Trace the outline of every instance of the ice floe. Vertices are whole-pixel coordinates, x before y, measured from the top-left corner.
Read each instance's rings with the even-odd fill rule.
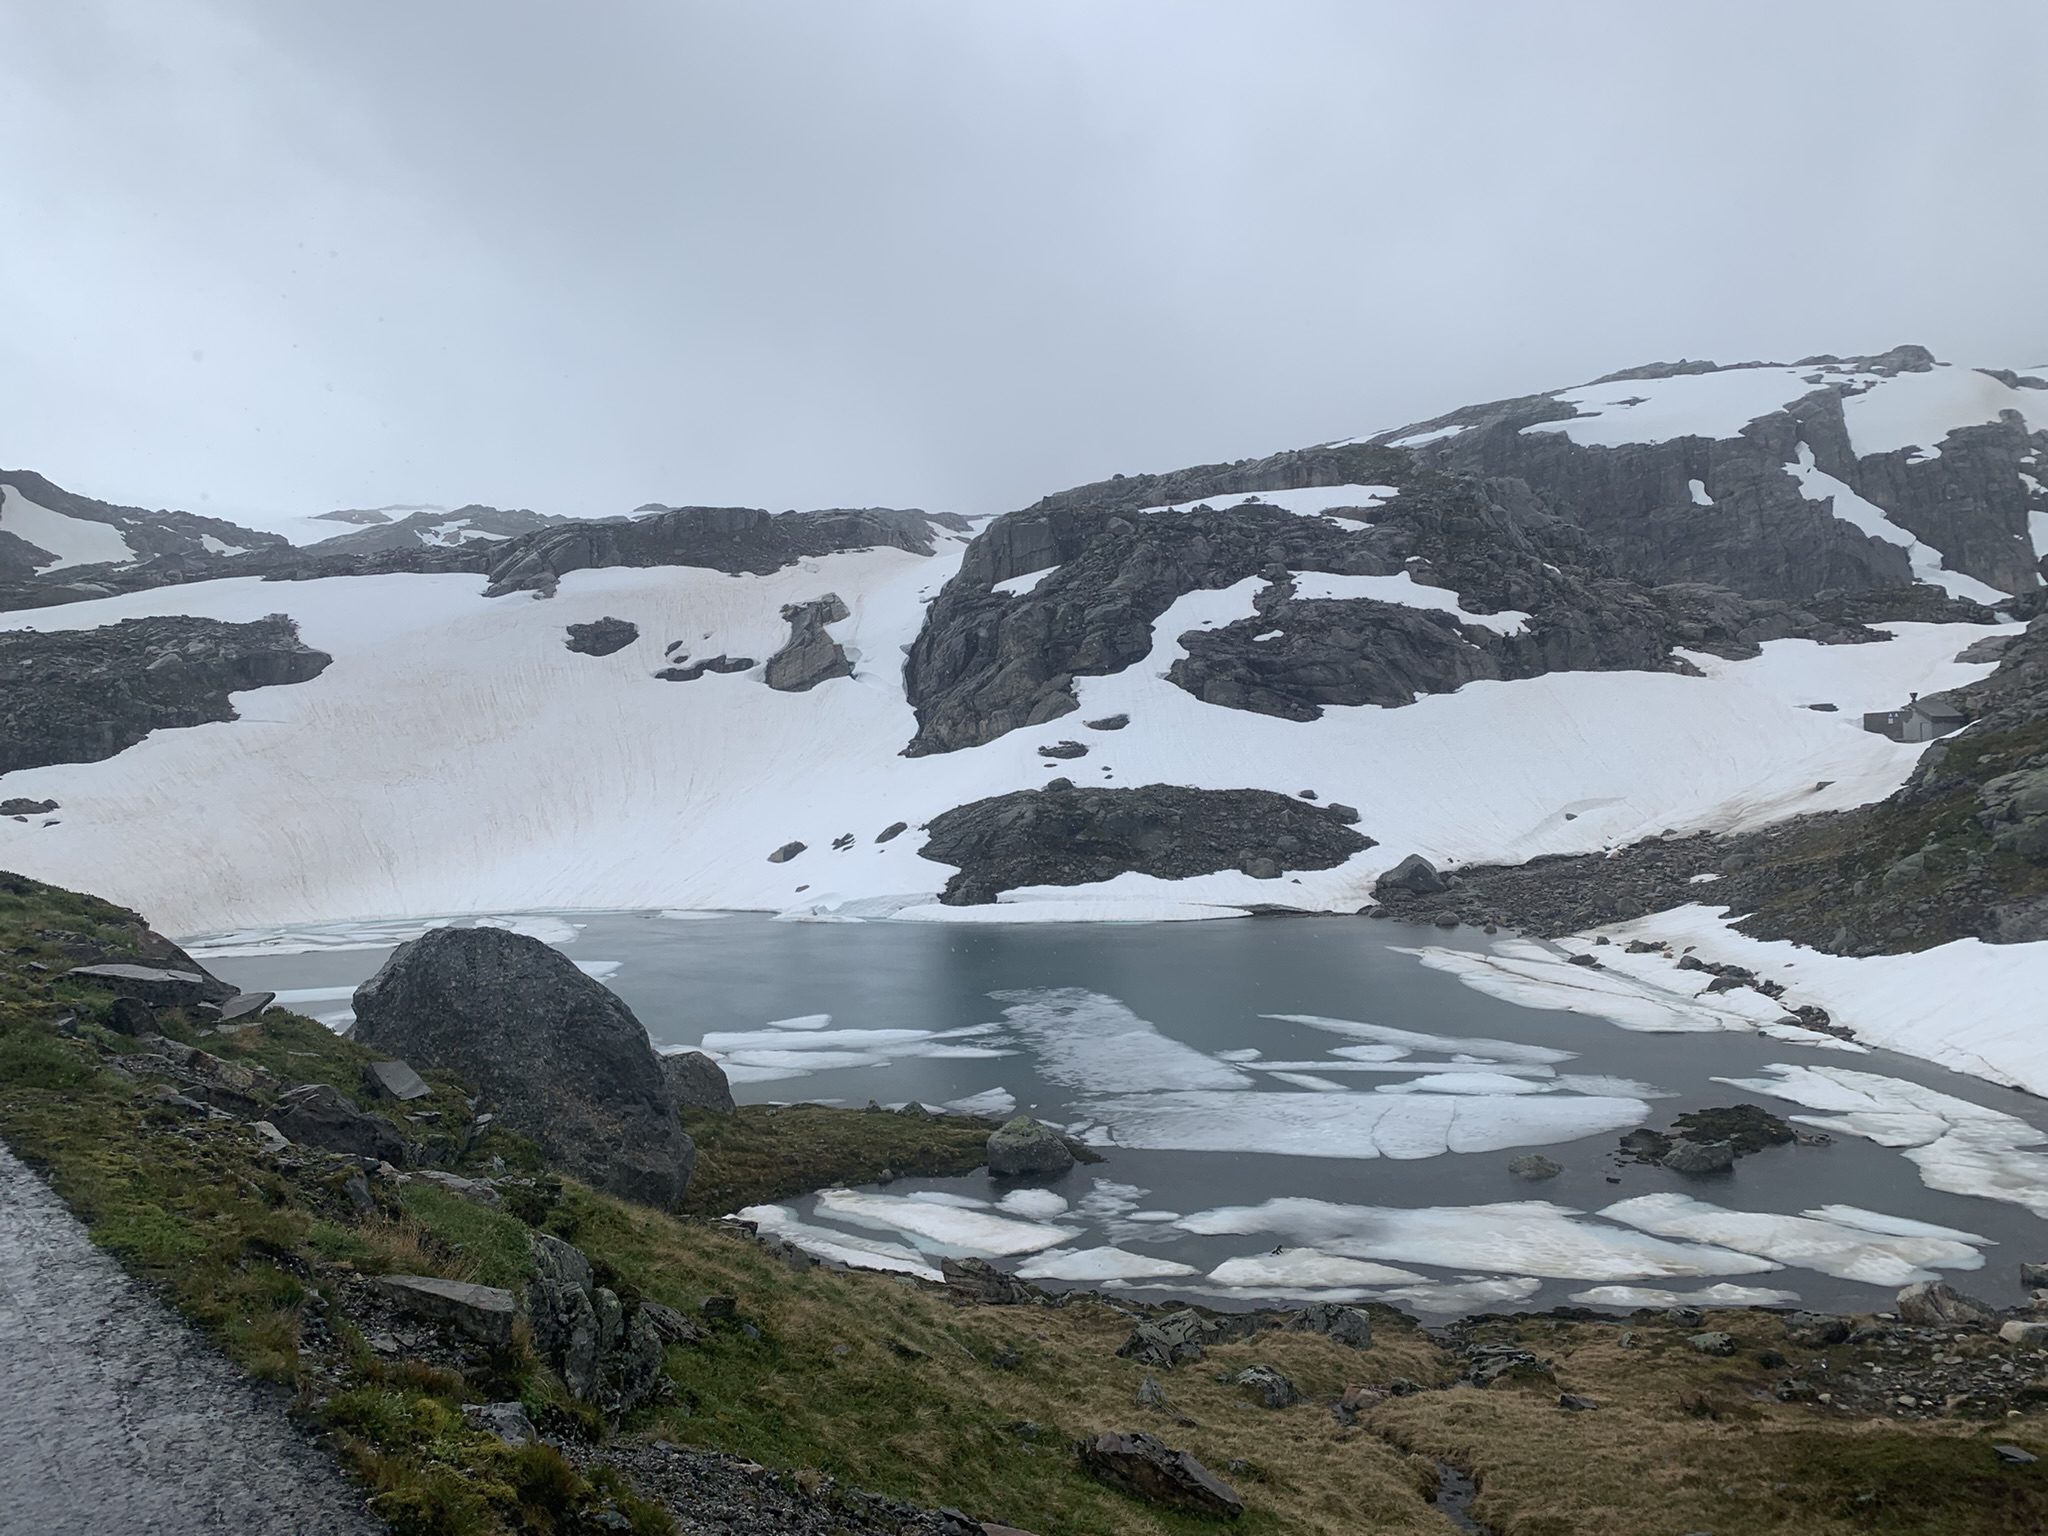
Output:
[[[1424,1275],[1385,1264],[1326,1253],[1310,1248],[1285,1248],[1277,1251],[1227,1259],[1210,1271],[1209,1279],[1219,1286],[1266,1295],[1288,1295],[1327,1289],[1423,1281]]]
[[[817,1195],[817,1213],[859,1225],[904,1233],[920,1246],[993,1256],[1011,1256],[1031,1253],[1063,1244],[1080,1235],[1079,1229],[1017,1220],[982,1211],[928,1203],[902,1197],[831,1188]]]
[[[1404,1052],[1422,1051],[1484,1058],[1495,1063],[1554,1064],[1573,1059],[1573,1052],[1514,1041],[1441,1035],[1319,1015],[1287,1014],[1263,1014],[1266,1018],[1297,1024]],[[1359,1059],[1395,1059],[1378,1050],[1368,1052],[1362,1047],[1343,1048],[1343,1053]]]
[[[1082,1282],[1162,1278],[1194,1274],[1199,1272],[1191,1265],[1152,1256],[1134,1254],[1112,1246],[1101,1246],[1084,1249],[1053,1249],[1039,1254],[1019,1267],[1016,1272],[1022,1279]]]
[[[760,1231],[777,1236],[818,1257],[858,1268],[908,1273],[934,1282],[942,1279],[941,1271],[927,1259],[909,1248],[803,1222],[790,1209],[776,1204],[745,1207],[737,1213],[741,1219],[753,1222]]]
[[[1040,988],[992,993],[1017,1036],[1030,1045],[1039,1075],[1063,1086],[1093,1092],[1159,1088],[1174,1089],[1240,1090],[1250,1088],[1250,1079],[1238,1069],[1167,1036],[1113,997],[1079,988]]]
[[[1298,1197],[1281,1197],[1253,1206],[1224,1207],[1184,1216],[1178,1226],[1202,1236],[1272,1232],[1291,1243],[1343,1256],[1526,1276],[1607,1281],[1765,1272],[1780,1267],[1774,1260],[1710,1243],[1678,1241],[1588,1219],[1577,1210],[1541,1201],[1507,1202],[1471,1206],[1406,1208],[1350,1205]]]
[[[1935,1269],[1978,1269],[1985,1262],[1980,1248],[1953,1235],[1883,1233],[1815,1217],[1729,1210],[1683,1194],[1664,1192],[1620,1201],[1603,1209],[1599,1215],[1664,1237],[1716,1244],[1847,1280],[1891,1288],[1934,1278]]]
[[[1068,1200],[1054,1191],[1038,1188],[1020,1188],[1009,1191],[996,1202],[998,1210],[1033,1219],[1048,1219],[1064,1215],[1069,1208]]]
[[[1795,1291],[1720,1283],[1709,1287],[1688,1291],[1618,1285],[1598,1286],[1572,1293],[1570,1300],[1585,1305],[1636,1308],[1688,1306],[1695,1307],[1774,1307],[1795,1304],[1801,1299]]]

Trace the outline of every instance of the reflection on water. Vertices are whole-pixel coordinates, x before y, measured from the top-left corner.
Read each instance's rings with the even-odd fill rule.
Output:
[[[929,1275],[944,1255],[984,1256],[1042,1282],[1200,1295],[1228,1304],[1282,1297],[1383,1298],[1430,1312],[1550,1304],[1778,1303],[1871,1308],[1893,1287],[1939,1273],[1998,1303],[2018,1300],[2017,1261],[2048,1256],[2048,1233],[2029,1207],[2048,1200],[2040,1101],[1903,1058],[1748,1032],[1635,1033],[1577,1012],[1540,1011],[1478,992],[1400,948],[1424,941],[1398,925],[1333,918],[1067,927],[785,923],[743,914],[707,921],[654,913],[568,913],[497,919],[551,941],[625,997],[662,1048],[700,1047],[721,1058],[741,1100],[918,1103],[986,1114],[1031,1113],[1097,1143],[1108,1161],[1023,1190],[976,1176],[821,1194],[747,1214],[838,1260]],[[197,952],[227,979],[280,991],[313,1015],[344,1021],[347,993],[422,923],[237,935]],[[1831,1144],[1773,1148],[1708,1181],[1614,1159],[1618,1132],[1702,1105],[1747,1101],[1827,1120]],[[1507,1162],[1539,1150],[1565,1170],[1536,1185],[1515,1178]],[[1427,943],[1481,947],[1431,929]]]

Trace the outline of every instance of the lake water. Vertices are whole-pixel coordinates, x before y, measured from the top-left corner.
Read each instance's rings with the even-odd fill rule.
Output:
[[[1403,948],[1485,949],[1493,940],[1338,917],[1128,925],[953,925],[781,922],[745,914],[570,913],[499,919],[547,938],[629,1002],[660,1048],[704,1047],[724,1060],[741,1100],[950,1105],[1001,1114],[1014,1106],[1096,1142],[1106,1160],[1022,1191],[980,1175],[823,1194],[747,1214],[822,1252],[865,1264],[925,1272],[944,1254],[978,1254],[1039,1280],[1248,1305],[1279,1299],[1386,1299],[1425,1313],[1700,1298],[1874,1310],[1907,1280],[1937,1275],[2000,1305],[2018,1302],[2017,1262],[2048,1257],[2044,1102],[1902,1057],[1740,1032],[1644,1034],[1580,1013],[1532,1009],[1477,992]],[[349,992],[423,923],[241,932],[196,942],[193,953],[225,978],[341,1024]],[[1614,1157],[1620,1132],[1707,1106],[1752,1101],[1791,1117],[1846,1098],[1863,1107],[1822,1146],[1784,1146],[1741,1160],[1732,1173],[1696,1180]],[[1540,1152],[1565,1166],[1556,1179],[1530,1184],[1506,1168],[1520,1152]],[[1798,1077],[1804,1105],[1759,1091]]]

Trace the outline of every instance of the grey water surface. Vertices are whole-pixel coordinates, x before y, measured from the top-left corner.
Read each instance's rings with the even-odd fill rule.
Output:
[[[1073,988],[1125,1008],[1172,1041],[1208,1054],[1256,1049],[1269,1061],[1313,1062],[1354,1041],[1265,1014],[1319,1015],[1446,1035],[1515,1041],[1576,1053],[1559,1071],[1613,1075],[1655,1087],[1645,1123],[1660,1126],[1685,1109],[1750,1101],[1791,1117],[1800,1107],[1712,1081],[1786,1063],[1843,1067],[1911,1082],[2047,1126],[2044,1101],[1888,1052],[1852,1055],[1741,1033],[1637,1034],[1587,1015],[1531,1009],[1480,994],[1395,948],[1435,943],[1483,947],[1480,937],[1334,917],[1105,925],[956,925],[784,922],[746,914],[686,922],[651,913],[560,913],[579,928],[563,952],[598,973],[635,1009],[658,1046],[673,1048],[799,1016],[830,1014],[830,1028],[942,1032],[995,1023],[1000,1031],[955,1039],[1012,1053],[974,1057],[913,1055],[734,1086],[741,1100],[939,1105],[1002,1088],[1026,1111],[1057,1124],[1086,1125],[1096,1092],[1133,1090],[1106,1061],[1102,1085],[1047,1077],[1026,1033],[1005,1024],[1006,995]],[[1054,1220],[1083,1230],[1067,1246],[1109,1244],[1198,1266],[1273,1249],[1274,1235],[1200,1236],[1165,1222],[1141,1231],[1122,1218],[1135,1206],[1181,1214],[1290,1196],[1379,1207],[1460,1207],[1539,1199],[1588,1213],[1626,1197],[1671,1190],[1738,1211],[1792,1213],[1838,1203],[1963,1230],[1984,1237],[1985,1267],[1942,1276],[1998,1305],[2019,1302],[2018,1261],[2048,1258],[2048,1226],[2021,1205],[1930,1190],[1902,1154],[1844,1134],[1825,1146],[1786,1146],[1743,1159],[1731,1174],[1698,1180],[1615,1158],[1616,1132],[1563,1142],[1411,1159],[1104,1147],[1105,1163],[1076,1169],[1051,1187],[1080,1206],[1101,1180],[1132,1188],[1115,1216],[1072,1211]],[[248,988],[344,990],[375,972],[397,939],[370,947],[204,957],[220,975]],[[1869,1310],[1886,1304],[1891,1290],[1790,1267],[1768,1273],[1634,1281],[1683,1292],[1722,1281],[1794,1291],[1807,1307]],[[929,1191],[988,1200],[1001,1192],[981,1173],[961,1180],[896,1180],[887,1195]],[[1538,1185],[1515,1179],[1506,1165],[1520,1151],[1540,1151],[1565,1166],[1563,1175]],[[1558,1305],[1599,1278],[1548,1279],[1524,1306]],[[331,928],[290,935],[322,943],[374,943],[377,933]],[[1388,1261],[1441,1279],[1486,1272],[1470,1263],[1434,1266],[1398,1257]],[[1250,1094],[1302,1091],[1254,1069]],[[1394,1078],[1341,1076],[1347,1090],[1368,1093]],[[312,1013],[346,1009],[345,996],[300,1004]],[[790,1203],[798,1218],[820,1219],[810,1198]],[[848,1227],[864,1236],[904,1242],[904,1234]]]

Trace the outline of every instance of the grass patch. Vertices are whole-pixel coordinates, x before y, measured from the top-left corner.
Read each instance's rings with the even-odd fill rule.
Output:
[[[686,1110],[683,1123],[697,1145],[698,1160],[685,1199],[685,1210],[696,1215],[724,1215],[751,1204],[774,1202],[818,1188],[876,1182],[884,1175],[939,1177],[967,1174],[984,1162],[990,1124],[970,1117],[935,1115],[925,1117],[815,1105],[747,1105],[728,1115]]]

